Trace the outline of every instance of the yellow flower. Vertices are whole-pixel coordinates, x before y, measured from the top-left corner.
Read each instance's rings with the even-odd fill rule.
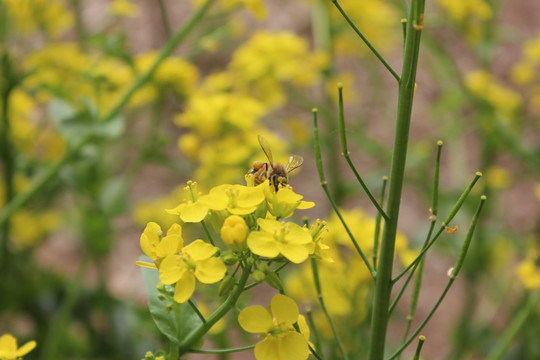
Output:
[[[265,339],[255,345],[255,358],[258,360],[303,360],[308,358],[309,354],[308,340],[303,334],[299,333],[294,329],[293,324],[299,320],[299,310],[294,300],[284,295],[276,294],[272,299],[268,310],[259,305],[248,307],[241,311],[238,317],[238,321],[241,327],[246,331],[259,334]]]
[[[274,187],[267,180],[264,184],[264,191],[268,204],[269,212],[274,216],[281,219],[289,217],[293,215],[295,209],[308,209],[316,205],[312,202],[302,201],[303,196],[295,193],[294,192],[291,187],[282,187],[279,191],[275,191]]]
[[[187,193],[187,198],[184,203],[180,204],[176,208],[172,209],[166,209],[167,212],[171,214],[178,214],[183,222],[199,222],[203,220],[206,216],[208,212],[208,207],[204,204],[200,200],[199,194],[197,190],[197,183],[195,182],[188,181],[187,185],[184,189]]]
[[[36,347],[36,341],[31,341],[26,343],[22,347],[18,348],[17,343],[17,339],[10,334],[5,334],[0,337],[0,360],[14,360],[18,359],[27,354],[31,351]]]
[[[195,279],[202,283],[207,284],[215,283],[224,278],[227,268],[219,258],[213,257],[217,250],[215,247],[199,239],[188,245],[183,248],[179,255],[169,255],[162,260],[160,267],[160,280],[165,284],[176,284],[174,297],[175,301],[182,303],[187,302],[195,290]]]
[[[274,258],[280,255],[295,263],[300,263],[304,261],[308,258],[309,252],[306,245],[311,243],[312,239],[307,229],[290,222],[282,222],[275,220],[258,219],[257,222],[261,231],[254,231],[249,234],[247,241],[249,249],[255,254],[269,258]]]
[[[149,222],[140,238],[140,246],[144,253],[154,261],[153,263],[138,261],[135,263],[140,266],[155,269],[160,267],[160,262],[169,255],[179,252],[183,246],[182,229],[180,225],[174,224],[170,227],[167,233],[167,236],[162,238],[162,231],[160,226],[154,222]]]
[[[245,241],[249,230],[247,225],[245,221],[241,216],[236,215],[232,215],[227,217],[222,227],[220,232],[222,240],[229,246],[235,250],[240,251],[244,249],[245,245]]]
[[[517,269],[517,274],[526,289],[531,290],[538,288],[540,288],[540,269],[533,259],[527,259],[520,263]]]
[[[218,211],[223,210],[229,211],[229,213],[237,215],[246,215],[254,212],[258,205],[265,200],[262,187],[260,186],[250,187],[239,185],[230,185],[226,184],[217,186],[210,190],[209,194],[201,197],[199,201],[210,209]]]
[[[316,258],[323,260],[323,261],[332,263],[334,261],[330,255],[329,252],[330,247],[323,243],[323,238],[324,234],[328,231],[328,227],[326,226],[326,222],[318,219],[310,226],[309,232],[313,239],[311,243],[307,245],[308,250],[310,255],[312,255]]]
[[[139,6],[127,0],[114,0],[110,5],[109,11],[113,14],[118,16],[133,17],[137,17],[140,12]]]

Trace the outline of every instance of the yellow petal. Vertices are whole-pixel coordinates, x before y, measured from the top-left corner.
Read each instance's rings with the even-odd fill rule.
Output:
[[[143,261],[136,261],[136,265],[146,268],[153,269],[157,269],[156,265],[153,263],[151,263]]]
[[[180,256],[176,255],[170,255],[165,257],[161,263],[159,271],[160,281],[166,284],[172,284],[178,281],[183,275],[187,270]]]
[[[282,224],[279,221],[271,219],[264,219],[258,218],[257,222],[261,230],[272,234],[277,230],[281,228]]]
[[[155,247],[159,242],[159,236],[161,236],[162,232],[161,228],[157,223],[153,222],[149,222],[145,228],[145,229],[141,235],[140,240],[140,245],[143,252],[149,257],[154,260],[158,259],[157,258],[155,252]]]
[[[225,275],[227,269],[223,262],[219,258],[213,257],[208,259],[197,262],[195,273],[196,278],[202,283],[209,284],[215,283],[221,280]]]
[[[25,344],[20,348],[16,351],[16,356],[19,357],[23,356],[27,354],[35,348],[37,344],[35,341],[30,341]]]
[[[293,223],[288,223],[288,234],[286,235],[286,239],[289,243],[300,244],[307,244],[312,242],[312,238],[307,228],[303,228]]]
[[[17,339],[13,336],[10,334],[5,334],[0,337],[0,358],[15,358],[16,356],[14,355],[17,349]]]
[[[195,289],[195,278],[193,274],[186,270],[176,284],[174,296],[174,300],[179,303],[183,303],[188,301],[192,295]]]
[[[310,352],[307,341],[303,335],[295,331],[291,331],[284,336],[280,338],[279,355],[279,360],[304,360],[308,358]]]
[[[307,259],[309,255],[308,248],[304,245],[300,245],[292,243],[287,244],[280,244],[280,253],[285,257],[292,262],[297,264],[301,263]]]
[[[270,308],[273,316],[279,324],[283,323],[288,326],[292,325],[297,321],[299,314],[299,310],[297,305],[294,300],[287,296],[280,294],[276,294],[271,301]]]
[[[280,252],[278,244],[273,238],[270,234],[259,231],[254,231],[249,234],[247,241],[248,246],[251,251],[257,255],[264,256],[269,258],[273,258],[278,256]]]
[[[193,223],[202,221],[206,216],[208,212],[208,207],[199,201],[195,203],[185,204],[180,214],[181,220],[185,222],[189,222]]]
[[[210,244],[205,242],[199,239],[193,242],[182,249],[182,252],[188,255],[190,259],[196,262],[207,259],[213,256],[217,251],[215,247]]]
[[[255,356],[256,360],[282,360],[280,357],[280,339],[269,334],[264,340],[256,344],[254,351]]]
[[[175,254],[180,251],[178,250],[183,248],[183,240],[180,234],[171,234],[163,238],[156,247],[155,251],[158,258],[164,258],[169,255]]]
[[[299,205],[298,204],[297,209],[307,209],[311,208],[315,206],[315,204],[314,202],[306,201],[301,201]]]
[[[263,201],[265,200],[265,197],[261,187],[256,187],[236,186],[240,191],[239,196],[238,194],[237,201],[238,207],[255,207]]]
[[[238,317],[238,321],[240,325],[245,331],[253,333],[265,333],[271,330],[272,324],[272,317],[270,313],[263,307],[259,305],[248,307],[241,311]]]

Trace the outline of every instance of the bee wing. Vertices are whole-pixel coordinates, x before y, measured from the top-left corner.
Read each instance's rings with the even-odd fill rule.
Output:
[[[287,172],[290,172],[296,169],[302,165],[304,158],[298,155],[293,155],[291,156],[290,157],[288,163],[286,167]]]
[[[258,135],[258,137],[259,143],[266,156],[268,159],[271,166],[272,168],[273,166],[273,159],[270,145],[266,139],[260,135]]]

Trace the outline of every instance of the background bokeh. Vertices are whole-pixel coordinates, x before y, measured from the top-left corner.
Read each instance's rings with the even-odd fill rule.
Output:
[[[369,281],[359,260],[351,255],[348,240],[320,186],[312,148],[312,108],[319,108],[324,161],[330,190],[360,240],[371,251],[376,212],[342,158],[337,129],[337,83],[343,82],[350,151],[355,165],[374,194],[379,194],[390,165],[397,97],[396,81],[348,26],[329,0],[217,1],[173,53],[160,63],[153,76],[120,104],[133,83],[153,64],[163,46],[181,29],[202,1],[148,0],[0,0],[2,126],[1,131],[1,184],[0,333],[13,333],[21,343],[34,338],[39,346],[26,359],[133,359],[166,346],[149,316],[139,268],[134,263],[140,257],[139,237],[147,222],[156,221],[165,229],[180,219],[163,211],[182,203],[187,180],[197,181],[202,192],[223,183],[241,183],[254,160],[265,160],[256,137],[261,133],[271,144],[275,161],[285,162],[291,153],[305,157],[304,165],[291,178],[292,188],[317,206],[298,215],[328,220],[328,242],[339,249],[340,265],[321,271],[330,309],[352,354],[362,358],[368,345]],[[427,234],[437,139],[443,141],[439,213],[443,218],[478,170],[484,175],[453,224],[459,232],[445,235],[428,255],[415,323],[419,324],[432,307],[447,282],[447,270],[453,266],[481,193],[489,198],[463,272],[425,331],[423,359],[484,359],[494,349],[504,332],[540,287],[540,121],[540,3],[524,0],[439,0],[427,1],[400,223],[402,241],[396,257],[396,272],[411,260]],[[341,1],[342,6],[364,34],[398,72],[401,66],[403,2],[398,0]],[[536,359],[540,358],[538,304],[534,305],[504,359]],[[295,291],[312,286],[301,266],[284,275],[292,297],[318,317],[314,293]],[[206,341],[207,348],[251,343],[232,317]],[[400,342],[408,310],[408,291],[390,322],[389,345],[394,350]],[[242,303],[267,304],[275,290],[263,285]],[[183,237],[193,239],[203,236],[199,227],[185,224]],[[199,294],[202,303],[217,304],[211,295]],[[252,353],[237,353],[229,359],[252,359]],[[337,349],[324,345],[329,358],[337,358]],[[329,332],[325,323],[316,319],[324,336]],[[190,359],[212,359],[211,355],[192,355]],[[10,208],[20,200],[25,203],[12,213]]]

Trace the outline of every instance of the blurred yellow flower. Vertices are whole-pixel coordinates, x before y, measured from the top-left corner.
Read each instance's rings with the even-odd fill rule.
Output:
[[[299,310],[294,300],[284,295],[276,294],[272,299],[268,310],[259,305],[248,307],[241,311],[238,317],[238,321],[240,325],[245,331],[259,334],[260,337],[265,337],[262,341],[256,344],[254,353],[257,360],[300,360],[307,359],[309,355],[308,339],[305,334],[298,333],[293,326],[299,319]]]
[[[139,6],[127,0],[113,0],[109,7],[109,11],[113,14],[118,16],[131,17],[135,17],[139,15],[140,11]]]
[[[195,279],[202,283],[207,284],[215,283],[223,279],[227,270],[223,262],[218,258],[214,256],[217,250],[215,247],[199,239],[184,247],[178,255],[175,254],[169,255],[162,260],[159,270],[160,274],[160,280],[165,284],[176,284],[174,296],[175,301],[182,303],[187,302],[192,295],[195,289]]]
[[[518,265],[517,270],[517,274],[526,289],[531,290],[535,289],[540,288],[540,268],[537,263],[532,259],[528,259],[523,261]]]
[[[487,169],[486,174],[486,179],[489,186],[493,189],[504,189],[510,186],[512,182],[512,176],[511,172],[500,166],[494,165]]]
[[[495,79],[493,75],[486,71],[482,70],[477,70],[466,75],[465,83],[469,90],[476,96],[484,100],[488,103],[502,115],[506,118],[511,119],[515,113],[523,104],[523,100],[520,94],[508,88]]]
[[[15,360],[19,359],[27,354],[34,349],[37,345],[35,341],[31,341],[26,343],[22,347],[18,348],[17,339],[13,335],[9,334],[5,334],[0,337],[0,360]]]
[[[65,31],[72,27],[74,23],[74,19],[73,15],[68,9],[62,0],[3,0],[2,3],[7,7],[8,13],[7,19],[13,22],[16,28],[20,33],[27,34],[32,34],[39,30],[43,30],[48,34],[55,38]]]

